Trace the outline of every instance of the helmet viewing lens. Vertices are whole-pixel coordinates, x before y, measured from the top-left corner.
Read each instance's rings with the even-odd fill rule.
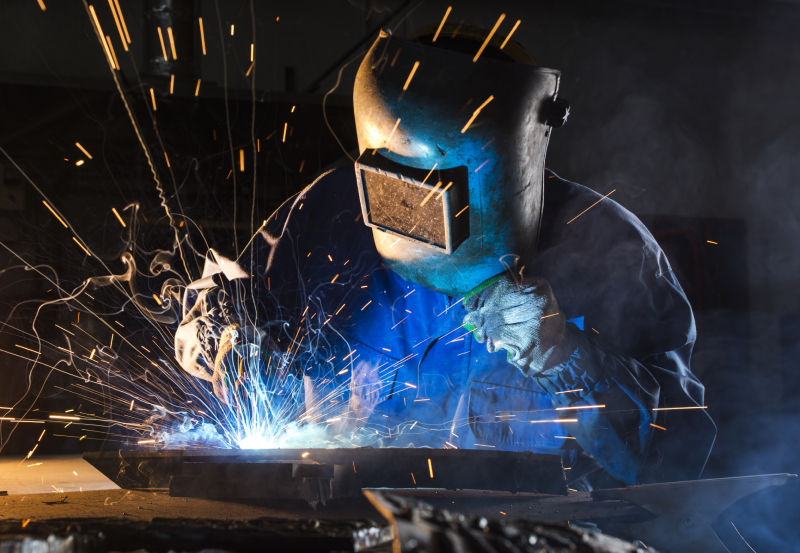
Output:
[[[362,156],[369,159],[355,163],[363,216],[366,225],[450,254],[469,236],[469,204],[468,171],[466,167],[451,168],[439,171],[411,168],[392,161],[376,153]]]

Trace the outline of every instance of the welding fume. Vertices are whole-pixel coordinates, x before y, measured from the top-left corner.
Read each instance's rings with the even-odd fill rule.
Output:
[[[405,40],[383,30],[361,63],[352,93],[360,154],[354,162],[326,173],[271,214],[236,261],[210,251],[202,278],[188,286],[183,299],[183,320],[175,338],[176,355],[186,373],[212,382],[217,398],[227,403],[243,374],[229,358],[247,344],[257,346],[264,374],[284,370],[276,378],[302,383],[290,410],[302,425],[308,405],[326,403],[325,432],[346,439],[354,433],[381,427],[379,446],[509,450],[561,455],[573,490],[698,479],[714,442],[716,427],[704,409],[704,388],[688,366],[696,335],[693,313],[663,251],[643,224],[610,196],[602,196],[544,168],[547,147],[569,115],[568,103],[559,96],[560,71],[537,66],[535,53],[508,39],[501,45],[487,40],[490,31],[467,25],[431,25]]]

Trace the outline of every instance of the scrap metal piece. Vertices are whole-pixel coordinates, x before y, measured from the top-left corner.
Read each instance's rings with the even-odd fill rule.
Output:
[[[23,528],[18,520],[0,521],[0,551],[7,553],[104,553],[118,551],[187,551],[192,552],[209,551],[243,553],[270,551],[313,553],[373,551],[391,541],[391,531],[387,523],[368,520],[342,520],[336,521],[313,519],[303,521],[262,518],[240,521],[187,518],[177,519],[155,518],[149,521],[136,521],[120,517],[106,517],[93,519],[52,519],[44,521],[32,521]]]
[[[622,500],[640,506],[656,516],[650,520],[628,523],[596,521],[603,531],[630,539],[636,539],[659,548],[690,553],[729,553],[712,527],[721,513],[737,501],[764,488],[797,482],[797,475],[789,474],[766,475],[666,483],[593,491],[592,496],[595,501]]]
[[[384,493],[364,491],[365,496],[390,524],[392,529],[392,553],[400,553],[424,551],[428,553],[460,552],[535,551],[542,553],[551,553],[567,551],[575,553],[644,553],[641,547],[610,536],[559,523],[534,522],[521,520],[507,520],[500,517],[489,519],[482,517],[471,517],[445,510],[438,510],[420,501]]]

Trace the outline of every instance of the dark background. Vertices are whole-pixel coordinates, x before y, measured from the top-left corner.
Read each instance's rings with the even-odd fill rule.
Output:
[[[573,106],[568,124],[554,132],[546,164],[560,175],[611,197],[642,219],[664,248],[696,312],[698,338],[691,368],[706,386],[706,403],[719,431],[704,477],[798,471],[800,297],[798,293],[800,178],[800,3],[789,1],[457,1],[448,21],[492,27],[501,12],[508,16],[499,33],[522,21],[513,38],[525,46],[539,65],[562,70],[562,94]],[[108,3],[97,1],[95,7],[105,34],[110,36],[122,70],[120,76],[164,186],[167,204],[189,226],[196,248],[214,247],[231,256],[249,240],[252,219],[256,228],[281,202],[328,169],[349,162],[344,152],[357,149],[350,94],[359,58],[381,24],[408,38],[420,26],[440,22],[448,3],[354,0],[254,2],[225,0],[203,0],[174,2],[177,61],[164,64],[154,27],[170,18],[158,2],[120,0],[132,41],[130,54],[124,52]],[[145,250],[170,249],[172,236],[151,172],[81,1],[47,1],[43,12],[35,0],[7,0],[0,4],[0,144],[70,222],[101,259],[87,259],[6,157],[0,154],[0,242],[49,275],[58,275],[68,290],[89,276],[124,271],[118,260],[129,236],[109,210],[138,202],[137,241]],[[42,299],[54,299],[51,283],[24,270],[6,249],[0,249],[0,307],[7,322],[0,337],[3,351],[31,338],[29,321]],[[744,536],[765,548],[789,543],[798,517],[791,500],[796,491],[782,489],[737,507]],[[25,363],[6,355],[0,367],[0,405],[32,406],[47,373],[35,372],[30,381]],[[25,455],[39,431],[23,427],[10,436],[8,423],[2,425],[3,455]],[[43,452],[78,451],[104,443],[54,438],[40,445]],[[36,409],[61,412],[73,403],[45,387]],[[76,312],[43,311],[42,337],[56,338],[51,322],[75,320]],[[207,54],[203,56],[196,17],[203,17]],[[255,74],[246,75],[255,31]],[[90,161],[74,146],[77,140],[94,155]],[[246,170],[239,171],[239,149],[246,150]],[[153,87],[159,109],[153,114],[149,89]],[[177,75],[170,95],[169,74]]]

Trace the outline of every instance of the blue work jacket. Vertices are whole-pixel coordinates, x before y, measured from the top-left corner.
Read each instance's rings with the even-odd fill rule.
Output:
[[[451,298],[405,281],[385,266],[375,248],[371,229],[363,224],[354,172],[350,166],[329,172],[282,205],[262,226],[237,262],[251,278],[256,316],[282,344],[306,340],[295,359],[307,380],[344,391],[330,400],[347,409],[347,382],[358,362],[377,369],[381,384],[378,405],[364,425],[376,431],[384,447],[433,447],[488,448],[562,455],[568,468],[582,451],[589,452],[614,479],[629,484],[699,478],[714,440],[716,428],[704,409],[653,411],[659,407],[702,407],[704,389],[688,368],[696,331],[691,308],[660,247],[638,218],[610,199],[603,200],[568,226],[567,222],[600,199],[598,194],[546,171],[543,215],[538,250],[533,259],[524,260],[525,275],[547,278],[561,310],[568,318],[566,339],[571,355],[559,377],[546,382],[526,377],[506,361],[505,352],[490,353],[461,326],[465,312],[457,298]],[[563,419],[577,422],[541,422]],[[589,407],[573,410],[558,407]]]

